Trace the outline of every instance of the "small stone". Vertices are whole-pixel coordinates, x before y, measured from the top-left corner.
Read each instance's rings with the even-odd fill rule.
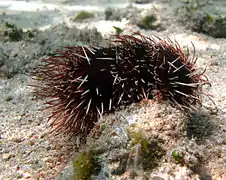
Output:
[[[22,174],[16,173],[15,176],[15,178],[19,179],[22,178]]]
[[[8,161],[12,156],[11,154],[5,153],[6,154],[2,154],[4,155],[2,156],[4,161]]]
[[[45,158],[43,158],[44,163],[45,162],[47,162],[51,159],[47,157]]]
[[[39,175],[42,179],[43,178],[45,177],[45,173],[43,171],[39,173]]]
[[[137,174],[134,170],[130,170],[129,173],[129,178],[134,179],[136,176],[137,178]]]
[[[138,4],[146,4],[150,2],[150,0],[136,0],[135,3]]]
[[[214,61],[215,62],[211,62],[210,65],[211,66],[218,66],[220,64],[218,62]]]
[[[6,60],[6,57],[3,49],[0,47],[0,67],[4,65]]]
[[[30,140],[29,143],[32,147],[35,143],[34,141]]]
[[[20,137],[16,137],[12,139],[12,141],[18,143],[22,142],[22,138]]]
[[[111,144],[115,147],[117,147],[121,145],[122,141],[118,136],[113,136],[110,140]]]
[[[45,136],[49,134],[47,133],[49,132],[45,131],[41,133],[40,133],[39,137],[40,139],[45,137]]]
[[[164,178],[157,176],[152,177],[153,180],[164,180]]]
[[[149,178],[145,175],[143,175],[141,179],[142,180],[149,180]]]
[[[5,101],[9,102],[10,101],[14,98],[11,96],[7,96],[5,99]]]
[[[31,174],[27,172],[24,173],[24,178],[30,178],[31,176]]]

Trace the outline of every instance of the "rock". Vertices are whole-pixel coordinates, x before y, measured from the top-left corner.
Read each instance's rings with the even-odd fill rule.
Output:
[[[202,2],[190,0],[189,2],[180,4],[176,9],[176,13],[178,18],[180,19],[178,20],[189,28],[197,32],[206,34],[216,38],[225,38],[226,36],[226,1],[221,1],[210,3],[207,2],[209,1]]]
[[[140,10],[137,8],[131,5],[127,6],[129,7],[119,9],[109,8],[108,7],[105,11],[105,19],[108,20],[118,21],[122,21],[122,19],[126,19],[130,21],[132,24],[136,24],[139,20],[141,16],[140,13],[141,15],[141,10]]]
[[[95,14],[90,12],[85,11],[81,11],[77,13],[76,16],[72,17],[72,19],[70,20],[75,21],[81,21],[95,17]]]
[[[72,46],[84,44],[92,44],[94,45],[99,44],[103,44],[103,38],[101,34],[95,29],[79,29],[75,27],[69,28],[64,24],[59,24],[48,29],[40,33],[37,33],[35,37],[34,36],[31,42],[25,41],[9,42],[5,42],[5,47],[0,48],[0,77],[12,77],[18,74],[28,73],[35,69],[40,62],[43,56],[51,56],[55,55],[57,50],[62,50],[66,46]],[[5,56],[6,52],[8,55],[8,57]]]
[[[2,155],[2,159],[5,161],[7,161],[13,156],[11,154],[7,153],[6,153]]]
[[[138,4],[145,4],[150,3],[151,0],[135,0],[135,3]]]
[[[4,65],[1,67],[0,68],[0,78],[7,78],[9,74],[9,72],[8,68]]]
[[[43,55],[51,56],[55,54],[58,49],[62,51],[64,47],[68,46],[72,46],[88,44],[92,44],[94,45],[99,44],[103,44],[103,38],[101,34],[96,30],[98,29],[87,29],[89,28],[79,29],[75,27],[76,26],[69,28],[67,25],[63,24],[59,24],[61,25],[50,27],[52,28],[48,29],[41,34],[39,34],[36,38],[36,40],[39,44],[41,49],[40,56],[45,56]]]
[[[27,180],[27,178],[31,178],[31,174],[27,172],[26,171],[23,175],[25,179],[26,178]]]
[[[0,67],[4,65],[6,60],[6,58],[3,48],[0,47]]]
[[[18,42],[16,41],[26,40],[28,41],[36,35],[37,31],[38,30],[25,30],[22,28],[18,27],[14,24],[10,23],[6,21],[5,23],[0,26],[0,34],[2,37],[4,41],[13,41]]]
[[[143,17],[139,20],[138,24],[137,24],[140,28],[148,30],[148,29],[157,30],[162,30],[163,28],[162,29],[161,24],[160,22],[155,14],[151,14],[147,15]]]
[[[197,19],[197,21],[199,25],[198,27],[193,27],[194,30],[198,32],[202,32],[216,38],[225,38],[226,36],[226,16],[221,16],[217,15],[217,16],[211,13],[211,14],[205,12],[201,14],[200,19]]]
[[[23,141],[22,137],[16,137],[11,140],[14,142],[19,143]]]

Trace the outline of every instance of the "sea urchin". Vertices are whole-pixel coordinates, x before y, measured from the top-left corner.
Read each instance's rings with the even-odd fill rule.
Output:
[[[184,54],[178,44],[173,42],[169,39],[165,40],[158,38],[145,37],[139,34],[134,35],[116,35],[112,37],[111,42],[107,47],[80,46],[72,47],[66,47],[64,51],[58,51],[56,55],[42,61],[42,63],[33,74],[38,77],[40,84],[36,85],[35,96],[36,94],[38,99],[43,99],[47,100],[45,109],[51,109],[51,114],[47,119],[54,132],[65,133],[72,135],[83,133],[87,134],[92,128],[102,114],[112,112],[122,105],[126,105],[146,99],[156,90],[160,91],[164,99],[168,100],[175,106],[183,110],[189,111],[202,105],[201,99],[202,91],[202,85],[208,83],[207,78],[195,68],[196,56],[190,57],[189,53]]]

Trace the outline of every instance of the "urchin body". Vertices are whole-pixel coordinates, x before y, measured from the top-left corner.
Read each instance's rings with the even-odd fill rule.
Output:
[[[208,82],[203,73],[199,73],[195,67],[196,57],[190,57],[184,54],[178,44],[174,43],[170,40],[154,39],[138,35],[141,37],[122,35],[114,36],[112,43],[107,47],[85,47],[81,46],[73,47],[66,47],[65,51],[58,52],[56,56],[43,60],[43,64],[38,69],[35,73],[40,79],[41,85],[37,87],[35,93],[42,99],[47,99],[47,108],[51,109],[52,113],[49,119],[49,123],[53,130],[59,132],[67,133],[72,135],[82,133],[88,133],[92,128],[102,114],[112,112],[123,106],[146,99],[156,90],[160,91],[164,99],[168,99],[174,105],[183,110],[191,110],[201,105],[201,101],[202,85]]]

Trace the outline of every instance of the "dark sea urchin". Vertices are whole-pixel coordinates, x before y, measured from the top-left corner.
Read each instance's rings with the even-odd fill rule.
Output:
[[[207,78],[194,67],[197,59],[194,52],[194,56],[190,58],[189,52],[185,55],[178,44],[173,42],[169,39],[165,40],[158,38],[151,38],[136,34],[138,37],[130,35],[115,35],[107,47],[80,46],[72,47],[66,47],[64,51],[58,51],[56,56],[43,60],[42,64],[38,67],[35,73],[39,80],[40,84],[36,86],[35,96],[36,94],[38,99],[47,99],[45,109],[50,109],[52,112],[48,119],[49,124],[55,132],[64,133],[72,135],[83,133],[87,134],[93,127],[95,123],[102,114],[112,112],[120,107],[149,98],[155,90],[160,91],[164,99],[168,99],[173,105],[185,111],[195,109],[202,105],[201,97],[202,93],[202,85],[208,83]]]

